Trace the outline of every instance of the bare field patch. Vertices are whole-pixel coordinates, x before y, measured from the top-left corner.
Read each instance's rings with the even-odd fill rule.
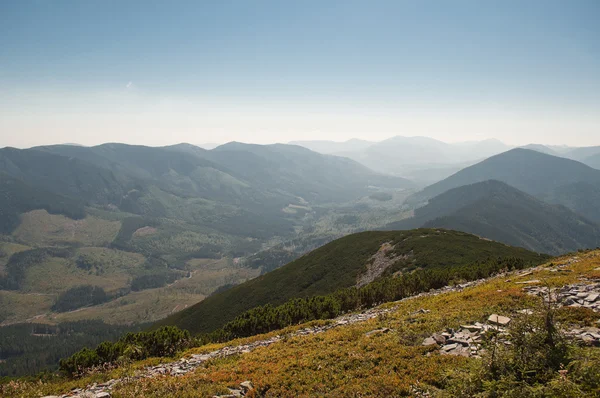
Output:
[[[52,323],[90,319],[100,319],[107,323],[118,324],[126,324],[156,321],[188,307],[201,301],[221,286],[229,284],[238,284],[259,275],[259,270],[233,267],[227,258],[217,260],[211,259],[190,259],[187,264],[191,271],[189,276],[178,280],[164,287],[133,292],[104,304],[59,314],[53,313],[45,316],[45,320]],[[92,283],[102,286],[99,279]]]
[[[0,326],[4,326],[9,324],[32,321],[37,321],[37,317],[45,314],[49,311],[55,299],[56,295],[51,295],[32,293],[22,293],[11,291],[0,290]]]
[[[155,234],[157,232],[157,228],[148,226],[146,226],[136,230],[133,234],[133,238],[134,237],[146,236]]]
[[[36,246],[45,246],[58,245],[66,243],[79,243],[86,246],[103,246],[109,244],[116,236],[119,231],[121,225],[121,221],[109,221],[88,215],[85,219],[79,220],[73,220],[62,215],[53,215],[44,210],[35,210],[23,214],[21,223],[13,233],[13,235],[18,241],[27,243]]]
[[[68,259],[49,257],[42,262],[28,269],[26,277],[21,291],[31,293],[48,293],[57,294],[75,286],[84,285],[94,285],[102,287],[109,293],[128,286],[131,276],[126,272],[120,272],[97,274],[91,271],[87,271],[77,268],[73,262]]]

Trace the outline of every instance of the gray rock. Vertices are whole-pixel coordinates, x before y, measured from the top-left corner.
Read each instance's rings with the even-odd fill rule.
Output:
[[[441,334],[436,334],[438,333],[434,334],[431,337],[436,343],[442,345],[446,343],[446,337]]]

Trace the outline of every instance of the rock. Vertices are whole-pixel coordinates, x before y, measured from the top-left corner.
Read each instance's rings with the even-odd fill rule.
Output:
[[[476,325],[461,325],[461,328],[464,329],[468,330],[470,332],[478,332],[482,330],[482,326]]]
[[[458,345],[457,343],[452,343],[454,344],[449,344],[442,347],[442,350],[447,352],[455,349],[459,346]]]
[[[254,388],[253,384],[249,381],[245,381],[241,383],[240,386],[241,389],[244,394],[246,394],[250,391],[255,389]]]
[[[537,284],[542,282],[540,280],[534,279],[536,280],[532,280],[520,282],[516,282],[516,284]]]
[[[434,334],[431,337],[436,343],[442,345],[446,343],[446,337],[441,334],[436,334],[438,333]]]
[[[596,293],[592,293],[588,295],[585,300],[589,302],[595,302],[600,296],[600,294]]]
[[[100,392],[95,395],[95,398],[110,398],[110,394],[107,392]]]
[[[430,337],[429,337],[425,339],[424,340],[422,344],[424,346],[429,346],[438,344],[438,343],[434,338]]]
[[[510,323],[511,319],[507,317],[498,315],[497,314],[493,314],[488,317],[488,321],[491,323],[498,325],[504,326]]]

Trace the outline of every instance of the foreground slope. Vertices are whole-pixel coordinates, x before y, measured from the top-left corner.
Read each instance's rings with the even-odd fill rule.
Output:
[[[491,180],[452,189],[431,199],[426,206],[416,209],[414,217],[390,224],[387,229],[407,229],[421,227],[431,228],[436,227],[464,231],[511,245],[523,247],[534,251],[552,254],[559,254],[586,248],[594,248],[600,245],[600,226],[584,218],[565,207],[560,205],[549,205],[502,182]]]
[[[367,232],[350,235],[332,242],[278,269],[211,297],[158,323],[157,325],[175,325],[188,330],[193,333],[209,332],[220,327],[245,311],[264,304],[281,304],[289,299],[330,293],[338,289],[357,285],[360,276],[368,275],[367,271],[374,264],[382,272],[373,274],[372,280],[383,274],[419,268],[463,265],[500,257],[516,257],[527,261],[538,259],[539,255],[529,251],[482,239],[462,232],[423,229],[411,231]],[[375,256],[378,252],[383,254],[379,260]]]
[[[549,383],[520,391],[505,389],[485,391],[489,384],[476,384],[482,375],[478,371],[486,359],[442,354],[436,345],[422,346],[423,340],[434,333],[480,322],[485,323],[490,315],[495,313],[518,319],[523,309],[537,308],[541,300],[528,294],[522,283],[534,280],[551,287],[560,287],[576,283],[591,284],[600,277],[600,252],[595,251],[557,259],[532,270],[532,274],[520,272],[500,275],[468,286],[441,290],[381,306],[374,311],[344,317],[332,322],[312,322],[263,335],[195,348],[187,352],[181,361],[159,358],[136,363],[103,373],[96,373],[77,380],[25,381],[5,385],[1,391],[6,397],[37,396],[64,393],[74,388],[82,388],[88,391],[105,391],[108,384],[112,398],[129,398],[141,396],[162,397],[177,396],[194,398],[230,393],[228,388],[238,388],[243,381],[250,381],[255,389],[253,394],[268,397],[306,397],[318,395],[335,397],[358,396],[432,396],[436,397],[509,396],[597,397],[600,393],[597,376],[600,365],[600,353],[597,347],[585,346],[573,349],[569,364],[562,373],[554,372]],[[556,314],[560,329],[588,328],[600,321],[600,314],[588,309],[563,307]]]

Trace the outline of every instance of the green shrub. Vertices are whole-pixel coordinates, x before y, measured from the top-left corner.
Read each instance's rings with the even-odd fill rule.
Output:
[[[70,357],[60,361],[60,370],[70,376],[76,376],[90,368],[106,364],[116,365],[119,360],[140,360],[151,357],[172,357],[178,352],[190,347],[192,342],[188,331],[181,330],[173,326],[168,326],[150,332],[128,333],[119,339],[116,343],[104,342],[98,345],[95,350],[84,348]]]

